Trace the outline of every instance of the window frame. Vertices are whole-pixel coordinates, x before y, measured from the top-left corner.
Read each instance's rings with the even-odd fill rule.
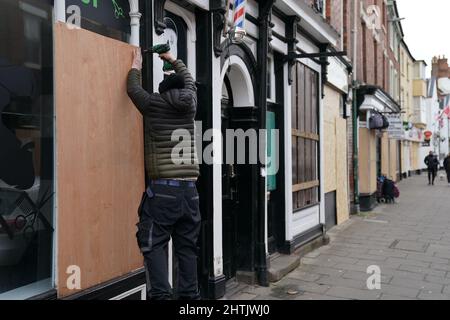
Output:
[[[295,79],[292,89],[292,94],[293,98],[292,105],[291,133],[292,139],[291,153],[293,161],[292,166],[292,198],[293,214],[299,212],[311,207],[319,205],[321,200],[321,157],[320,104],[320,72],[317,71],[298,61],[295,66]],[[303,104],[299,103],[300,92],[304,92],[310,88],[310,97],[303,95]],[[306,162],[301,166],[301,157],[304,162],[309,155],[309,169]],[[299,115],[303,108],[304,115],[303,121],[299,121]],[[303,144],[304,148],[299,148],[299,144]],[[308,73],[311,78],[307,80]],[[311,128],[308,128],[308,121]]]
[[[55,286],[57,257],[56,253],[57,227],[56,185],[57,181],[56,170],[56,151],[55,147],[56,129],[53,83],[53,72],[47,72],[50,65],[54,69],[53,42],[53,1],[42,1],[32,0],[20,2],[17,8],[21,15],[23,28],[10,29],[17,33],[17,42],[22,41],[26,47],[30,41],[33,46],[40,47],[35,60],[26,55],[14,62],[14,66],[26,68],[34,73],[39,71],[39,78],[34,74],[36,83],[40,82],[37,96],[30,100],[18,101],[16,107],[24,103],[30,109],[9,112],[2,108],[2,116],[21,117],[25,119],[40,118],[37,122],[24,123],[16,121],[23,126],[14,127],[16,138],[22,141],[37,139],[37,143],[34,144],[32,154],[35,180],[33,186],[25,190],[21,189],[12,190],[22,193],[15,201],[22,199],[25,204],[23,208],[16,205],[11,214],[17,217],[24,216],[26,220],[25,226],[36,228],[34,232],[44,232],[49,233],[49,240],[39,240],[37,251],[45,251],[45,259],[39,258],[36,267],[40,273],[32,282],[22,283],[18,286],[0,293],[0,299],[25,299],[55,291]],[[27,30],[26,22],[33,21],[40,26],[39,33],[36,39]],[[26,209],[26,205],[37,206],[40,210],[35,212],[35,216]],[[45,261],[45,273],[42,273],[41,259]],[[15,231],[14,238],[23,236]],[[31,135],[24,135],[25,131],[31,131]],[[22,131],[20,138],[17,134],[19,130]],[[10,1],[6,0],[6,8]],[[47,77],[52,76],[51,82]],[[47,160],[47,165],[42,164]],[[45,48],[46,54],[42,53]],[[39,177],[39,184],[36,183]],[[10,188],[6,187],[5,192]]]
[[[269,54],[268,57],[267,69],[268,75],[267,73],[268,79],[267,78],[268,82],[271,86],[267,88],[267,101],[272,103],[276,103],[276,92],[275,71],[275,65],[274,58],[273,54]]]

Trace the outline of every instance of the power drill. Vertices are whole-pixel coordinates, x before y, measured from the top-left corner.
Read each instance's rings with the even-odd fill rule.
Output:
[[[170,46],[168,41],[166,44],[161,44],[155,45],[148,49],[144,49],[142,52],[144,53],[142,54],[153,53],[160,54],[165,53],[170,51]],[[170,62],[166,61],[164,61],[163,70],[164,72],[173,70],[173,66]]]

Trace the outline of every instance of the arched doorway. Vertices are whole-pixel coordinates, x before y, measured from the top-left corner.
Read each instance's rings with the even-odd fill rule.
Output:
[[[223,82],[222,86],[221,109],[221,128],[224,141],[222,151],[223,160],[222,169],[222,233],[223,255],[223,271],[226,278],[230,279],[236,277],[241,278],[238,273],[251,275],[254,270],[254,235],[255,231],[254,224],[257,211],[257,172],[257,164],[236,164],[237,139],[229,140],[227,130],[236,130],[241,129],[245,131],[258,128],[258,120],[255,103],[255,66],[247,52],[239,46],[231,45],[226,52],[235,52],[222,60],[222,69],[221,78]],[[247,138],[245,147],[247,160],[250,142]],[[229,156],[232,149],[234,156]]]

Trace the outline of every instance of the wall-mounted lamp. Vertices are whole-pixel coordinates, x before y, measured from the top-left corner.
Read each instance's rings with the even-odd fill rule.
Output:
[[[231,42],[237,44],[241,43],[243,42],[246,35],[246,33],[245,29],[236,26],[234,27],[229,29],[228,34],[228,36]]]

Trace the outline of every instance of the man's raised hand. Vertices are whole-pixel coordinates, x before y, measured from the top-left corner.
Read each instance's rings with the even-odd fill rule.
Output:
[[[132,68],[136,69],[140,71],[142,70],[142,62],[143,60],[141,50],[140,48],[135,48],[133,52],[133,59]]]
[[[170,51],[168,52],[167,52],[159,54],[159,56],[162,60],[167,61],[170,63],[176,62],[175,61],[175,59],[172,53]]]

